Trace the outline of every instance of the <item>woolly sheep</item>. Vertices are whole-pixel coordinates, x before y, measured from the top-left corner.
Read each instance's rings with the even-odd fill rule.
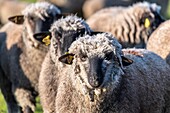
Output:
[[[71,15],[64,18],[60,19],[54,23],[53,23],[51,27],[50,32],[51,35],[49,35],[50,37],[51,42],[50,46],[50,50],[49,50],[51,62],[52,64],[57,60],[58,56],[60,56],[66,53],[72,42],[74,41],[81,36],[88,34],[91,34],[92,32],[88,25],[85,22],[85,21],[78,17],[74,15]],[[50,79],[56,76],[50,76],[53,74],[47,75],[49,74],[45,74],[48,76],[44,76],[40,78],[39,79],[39,84],[41,84],[39,87],[40,100],[44,111],[46,113],[50,113],[54,112],[55,107],[54,109],[55,104],[52,97],[55,95],[56,95],[55,90],[50,86],[48,84],[45,80],[46,80],[50,83],[52,83],[55,81],[50,81],[53,79]],[[42,41],[43,39],[43,37],[36,35],[35,37],[37,40]],[[48,42],[47,40],[47,44],[49,44]],[[49,98],[46,98],[47,97]]]
[[[117,0],[116,2],[112,0],[86,0],[85,3],[84,3],[82,8],[83,12],[83,16],[86,18],[90,17],[90,16],[99,10],[106,7],[117,6],[127,6],[133,4],[131,3],[135,3],[139,0],[130,0],[126,1],[122,0]]]
[[[96,12],[101,9],[106,7],[117,6],[128,6],[133,4],[134,3],[139,2],[144,0],[119,0],[115,1],[111,0],[86,0],[84,4],[83,5],[83,14],[85,18],[88,18],[89,17]],[[162,7],[161,11],[161,14],[165,15],[166,11],[167,11],[168,1],[166,0],[146,0],[144,1],[153,2],[158,4]]]
[[[170,20],[168,20],[166,21],[159,26],[152,34],[149,39],[147,45],[147,49],[154,52],[159,55],[164,59],[166,60],[169,65],[170,63]]]
[[[92,29],[93,30],[108,32],[111,32],[118,40],[121,44],[122,44],[123,48],[132,47],[141,48],[145,48],[147,41],[150,35],[157,27],[163,20],[160,14],[160,6],[158,6],[155,4],[151,4],[147,2],[139,2],[141,3],[137,3],[132,6],[125,8],[127,7],[112,7],[103,9],[99,11],[93,15],[88,19],[87,18],[87,22]]]
[[[50,105],[55,102],[55,109],[54,113],[83,113],[81,112],[90,113],[102,113],[106,112],[121,113],[164,113],[163,110],[167,110],[165,102],[169,102],[169,98],[166,91],[168,83],[169,76],[167,70],[169,67],[163,59],[156,55],[147,51],[142,51],[143,57],[138,56],[131,54],[126,56],[134,60],[134,63],[128,66],[132,61],[124,57],[121,48],[121,46],[118,42],[113,36],[109,34],[104,33],[93,36],[87,35],[78,39],[72,43],[69,49],[69,53],[58,58],[58,60],[53,61],[51,57],[53,53],[49,52],[46,57],[42,65],[42,69],[40,75],[39,90],[44,90],[44,91],[39,93],[42,94],[47,93],[46,97],[40,99],[45,99],[50,98],[49,102],[45,101]],[[48,88],[45,91],[44,88],[44,82]],[[43,111],[46,113],[49,111]],[[53,94],[50,92],[55,92]],[[123,67],[127,66],[127,68]]]
[[[44,58],[47,51],[47,46],[45,46],[41,44],[33,38],[33,34],[38,32],[47,31],[48,31],[52,23],[56,20],[57,20],[59,15],[62,16],[60,15],[60,11],[58,8],[51,4],[45,2],[41,2],[41,3],[30,4],[30,5],[26,7],[23,11],[23,15],[21,15],[14,17],[13,17],[9,19],[15,23],[17,23],[15,24],[11,23],[7,23],[7,24],[0,34],[0,38],[1,42],[0,47],[0,66],[1,68],[0,77],[3,81],[1,85],[2,92],[5,98],[8,108],[8,112],[11,113],[18,113],[19,111],[19,106],[21,106],[23,112],[26,113],[30,113],[34,112],[35,108],[35,97],[37,96],[38,92],[38,80],[41,67],[41,64]],[[16,24],[22,24],[20,25],[16,25]]]

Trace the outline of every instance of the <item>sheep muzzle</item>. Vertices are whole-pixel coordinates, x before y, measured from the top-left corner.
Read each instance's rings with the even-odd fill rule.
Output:
[[[91,86],[95,88],[99,87],[103,82],[104,75],[103,77],[101,69],[102,65],[102,62],[103,60],[99,58],[95,58],[97,57],[89,59],[90,64],[90,68],[88,76],[88,81]]]

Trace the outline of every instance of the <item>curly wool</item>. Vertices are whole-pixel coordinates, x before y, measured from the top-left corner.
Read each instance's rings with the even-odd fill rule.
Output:
[[[42,17],[46,16],[44,17],[49,17],[49,15],[47,14],[52,13],[52,15],[59,14],[61,13],[59,9],[55,6],[54,5],[47,2],[40,2],[36,4],[31,4],[22,11],[22,14],[27,17],[32,16],[33,16],[33,15],[38,17],[44,20],[45,19]]]
[[[86,31],[90,32],[90,29],[88,25],[83,19],[78,17],[75,15],[70,15],[64,18],[59,19],[58,21],[54,22],[50,30],[51,32],[55,31],[59,31],[60,29],[61,28],[66,31],[72,30],[76,31],[78,29],[85,28]]]
[[[86,56],[90,56],[98,54],[100,55],[105,55],[100,53],[104,52],[103,53],[110,51],[113,51],[115,55],[121,56],[122,54],[121,50],[122,46],[119,43],[115,38],[112,37],[114,36],[108,33],[101,33],[103,34],[99,34],[91,36],[87,35],[83,37],[79,37],[81,38],[77,39],[77,41],[73,42],[69,49],[69,52],[74,53],[80,52],[80,50],[84,53],[88,55]],[[100,56],[102,57],[104,56]]]

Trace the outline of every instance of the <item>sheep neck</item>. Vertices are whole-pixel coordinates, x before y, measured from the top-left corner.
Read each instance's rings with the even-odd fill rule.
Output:
[[[47,52],[47,47],[46,46],[42,44],[38,44],[38,43],[34,41],[36,40],[32,40],[33,36],[31,39],[31,37],[26,28],[27,27],[24,27],[22,35],[22,39],[24,43],[27,48],[33,48],[39,50],[43,52]]]

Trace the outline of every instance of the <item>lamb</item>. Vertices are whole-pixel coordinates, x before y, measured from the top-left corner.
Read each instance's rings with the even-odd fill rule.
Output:
[[[169,108],[165,108],[168,106],[169,98],[167,93],[168,87],[169,89],[168,83],[169,75],[166,70],[169,69],[169,65],[167,65],[165,61],[155,54],[147,51],[141,51],[143,53],[143,57],[131,54],[123,56],[121,46],[115,38],[111,34],[104,33],[91,36],[87,35],[79,38],[71,44],[68,53],[59,57],[54,52],[50,51],[48,52],[42,65],[42,69],[40,74],[39,85],[40,95],[47,94],[40,100],[51,98],[49,101],[45,101],[50,105],[55,102],[55,111],[44,111],[44,113],[83,113],[140,113],[163,113]],[[57,56],[56,60],[51,59],[53,56]],[[44,82],[46,85],[46,90],[44,90]],[[50,92],[55,92],[56,94],[52,93]],[[52,50],[52,47],[49,49]]]
[[[137,3],[132,6],[125,8],[127,7],[112,7],[103,9],[97,12],[93,15],[87,19],[87,22],[92,29],[93,30],[108,32],[112,33],[118,40],[122,45],[123,48],[132,47],[141,48],[145,48],[146,46],[146,44],[150,35],[158,26],[164,20],[161,16],[160,13],[160,9],[161,7],[155,4],[151,4],[147,2],[140,2],[138,3]]]
[[[170,20],[168,20],[166,21],[159,26],[152,34],[149,39],[147,45],[147,49],[154,52],[159,55],[164,59],[165,59],[168,64],[170,64],[170,45],[169,47],[170,43],[170,30],[169,32],[170,26],[169,27],[170,23]]]
[[[39,33],[34,35],[34,38],[43,43],[47,45],[51,44],[50,45],[50,49],[51,57],[49,57],[53,60],[51,61],[56,61],[58,57],[66,53],[72,42],[79,38],[79,36],[82,36],[88,34],[92,35],[92,31],[91,30],[84,20],[80,18],[75,15],[71,15],[64,18],[62,18],[58,20],[54,23],[52,25],[49,33]],[[44,112],[49,113],[50,113],[54,112],[54,108],[55,104],[53,101],[53,95],[57,95],[55,93],[55,89],[49,86],[47,82],[40,80],[43,78],[39,78],[39,84],[41,84],[39,88],[40,99]],[[43,80],[44,79],[45,79],[49,82],[55,82],[50,80],[52,80],[53,76],[46,74],[49,76],[44,76]],[[50,62],[52,63],[54,62]],[[46,98],[47,97],[49,98]]]
[[[59,9],[53,5],[49,3],[45,2],[41,2],[39,3],[31,4],[23,10],[23,15],[14,16],[9,19],[16,24],[12,23],[7,23],[7,27],[4,28],[0,34],[0,38],[1,42],[0,47],[0,69],[1,67],[0,78],[2,79],[3,83],[0,84],[1,89],[6,101],[9,113],[18,113],[20,110],[19,105],[22,109],[22,112],[27,113],[33,113],[35,110],[35,99],[38,94],[38,80],[42,62],[48,49],[48,47],[41,44],[33,38],[33,34],[39,32],[48,31],[51,25],[61,14]],[[21,25],[15,25],[17,24]]]

